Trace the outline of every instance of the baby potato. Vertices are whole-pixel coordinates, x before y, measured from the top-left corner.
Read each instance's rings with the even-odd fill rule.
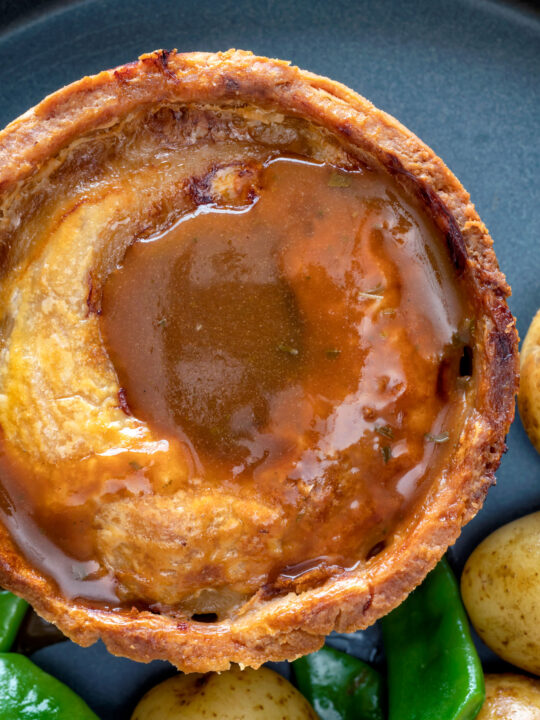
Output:
[[[540,309],[532,321],[521,348],[520,357],[520,384],[518,398],[518,406],[521,419],[525,429],[531,441],[540,453]]]
[[[484,642],[503,659],[536,675],[540,675],[540,512],[536,512],[501,527],[485,539],[473,552],[466,563],[461,580],[461,590],[464,603],[473,625]]]
[[[142,699],[134,710],[131,720],[198,720],[215,718],[221,720],[318,720],[318,716],[305,698],[283,677],[267,668],[240,670],[236,665],[231,670],[221,673],[177,675],[152,688]]]
[[[475,720],[540,720],[540,681],[523,676],[511,674],[502,674],[498,675],[485,675],[486,700]]]

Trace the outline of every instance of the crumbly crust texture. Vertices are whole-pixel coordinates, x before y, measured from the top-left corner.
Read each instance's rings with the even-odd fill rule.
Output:
[[[488,231],[478,216],[464,188],[432,150],[391,117],[343,85],[277,61],[233,50],[216,54],[157,51],[141,57],[139,61],[83,79],[51,95],[0,132],[0,202],[24,191],[24,185],[45,163],[85,135],[120,123],[128,114],[146,106],[180,103],[211,104],[217,106],[249,106],[304,119],[336,137],[347,152],[392,174],[405,189],[417,197],[444,234],[457,272],[464,276],[477,312],[475,357],[476,397],[447,469],[436,482],[406,529],[397,533],[389,547],[363,568],[343,574],[304,592],[270,597],[235,618],[216,623],[180,622],[174,618],[145,611],[110,611],[88,607],[83,601],[65,599],[52,581],[38,573],[18,550],[6,529],[1,527],[0,584],[25,597],[41,615],[57,624],[65,634],[85,647],[101,638],[111,652],[144,662],[165,658],[186,672],[228,669],[231,662],[257,667],[268,660],[292,659],[319,648],[332,630],[347,632],[364,628],[398,605],[422,579],[459,535],[462,526],[480,509],[505,447],[505,436],[514,415],[514,398],[517,387],[517,332],[505,300],[510,292],[497,263]],[[14,221],[3,202],[0,231]],[[2,258],[14,250],[5,244],[0,247]]]

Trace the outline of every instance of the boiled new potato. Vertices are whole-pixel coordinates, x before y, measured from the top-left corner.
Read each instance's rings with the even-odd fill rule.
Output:
[[[485,675],[486,699],[476,720],[540,720],[540,681],[523,676],[511,674],[502,674],[498,675]]]
[[[318,720],[318,716],[305,698],[283,677],[267,668],[240,670],[237,666],[228,671],[220,673],[177,675],[151,689],[137,705],[131,720],[198,720],[207,719],[232,720]]]
[[[522,346],[520,356],[520,385],[518,399],[519,412],[523,424],[534,446],[540,453],[540,309],[533,320],[530,326]]]
[[[472,622],[479,635],[490,648],[507,661],[536,675],[540,675],[540,512],[536,512],[499,528],[481,543],[470,556],[463,571],[461,586],[463,600]]]

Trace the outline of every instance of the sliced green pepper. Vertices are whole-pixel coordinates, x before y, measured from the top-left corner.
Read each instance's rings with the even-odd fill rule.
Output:
[[[0,590],[0,652],[5,652],[10,650],[15,638],[20,625],[28,607],[26,601],[6,590]]]
[[[480,710],[485,694],[482,668],[473,642],[455,578],[444,558],[420,586],[397,608],[381,621],[388,668],[389,708],[389,720],[472,720]]]
[[[378,672],[358,659],[327,646],[318,651],[292,662],[298,688],[311,703],[322,720],[383,720],[382,704],[383,688],[382,678]]]
[[[43,671],[23,655],[12,653],[2,653],[0,657],[0,719],[5,720],[99,720],[96,716],[79,696],[58,680]]]

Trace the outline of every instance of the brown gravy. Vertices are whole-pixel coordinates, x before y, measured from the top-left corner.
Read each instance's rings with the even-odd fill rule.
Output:
[[[203,201],[163,234],[135,241],[105,284],[100,322],[104,342],[119,377],[123,407],[161,436],[182,447],[186,457],[181,481],[165,491],[159,463],[126,453],[107,461],[116,468],[105,496],[87,494],[68,506],[40,511],[39,483],[33,490],[5,456],[1,460],[7,488],[20,487],[4,505],[4,515],[17,517],[17,497],[21,497],[32,524],[60,549],[64,570],[45,569],[71,594],[114,605],[114,580],[100,566],[93,539],[93,517],[99,504],[120,497],[214,488],[241,497],[256,497],[279,512],[279,558],[258,580],[259,586],[304,588],[378,554],[395,528],[407,520],[441,466],[458,429],[465,393],[458,379],[463,346],[469,341],[470,314],[439,232],[386,175],[370,170],[346,171],[293,158],[277,158],[260,167],[257,190],[236,206]],[[87,574],[66,580],[66,569],[75,562]]]
[[[425,415],[426,433],[446,401],[434,392],[425,408],[427,390],[435,387],[438,358],[462,322],[462,307],[444,258],[429,235],[433,230],[395,196],[386,179],[371,171],[348,173],[297,160],[282,159],[269,163],[263,172],[261,196],[250,206],[235,210],[205,205],[159,237],[134,244],[104,288],[102,332],[131,412],[155,427],[188,443],[205,472],[239,475],[286,455],[290,430],[296,437],[309,435],[309,444],[333,453],[353,448],[370,429],[387,425],[406,434],[410,432],[403,412],[415,409]],[[369,443],[377,451],[389,437],[376,432]]]

